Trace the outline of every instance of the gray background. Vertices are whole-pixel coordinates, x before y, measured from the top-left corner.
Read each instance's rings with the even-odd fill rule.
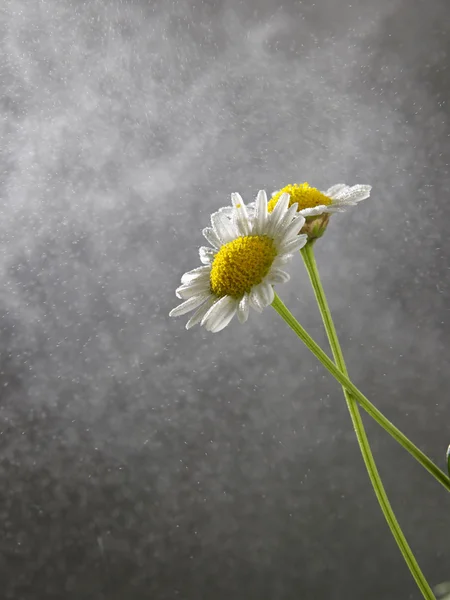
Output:
[[[0,585],[2,599],[258,599],[417,599],[421,597],[385,524],[366,475],[340,388],[270,308],[241,327],[237,321],[218,335],[183,328],[187,317],[168,319],[181,273],[198,265],[197,250],[210,213],[229,201],[229,192],[239,191],[249,202],[262,187],[270,192],[287,183],[306,180],[322,189],[339,182],[373,184],[372,197],[347,214],[333,217],[327,234],[317,246],[318,261],[353,379],[377,406],[442,467],[450,439],[449,206],[449,16],[448,0],[328,0],[278,3],[272,0],[148,2],[142,1],[4,0],[1,10],[0,279]],[[432,586],[450,579],[450,499],[447,493],[376,425],[365,419],[387,490],[412,548]],[[325,338],[301,260],[298,256],[289,268],[293,279],[277,291],[310,333],[325,346]]]

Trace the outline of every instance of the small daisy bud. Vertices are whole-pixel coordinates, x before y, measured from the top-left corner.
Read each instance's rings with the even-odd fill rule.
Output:
[[[308,236],[308,240],[314,240],[320,238],[325,232],[329,222],[330,217],[330,213],[324,213],[317,216],[306,217],[306,221],[301,231],[302,234],[306,234]]]

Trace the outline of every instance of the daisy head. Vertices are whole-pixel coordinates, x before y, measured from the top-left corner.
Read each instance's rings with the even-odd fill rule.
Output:
[[[186,325],[187,330],[198,323],[211,332],[218,332],[227,326],[236,314],[241,324],[247,320],[250,307],[259,312],[274,301],[273,285],[288,282],[289,276],[282,268],[292,257],[292,253],[304,246],[307,241],[307,235],[298,235],[305,223],[305,218],[299,213],[297,203],[289,203],[289,194],[282,193],[273,209],[269,213],[266,192],[259,191],[251,217],[240,195],[232,194],[232,206],[218,211],[211,216],[211,227],[204,229],[203,234],[211,247],[201,247],[199,251],[202,266],[184,274],[181,279],[182,284],[176,291],[176,296],[185,301],[170,312],[170,316],[179,316],[195,310]]]
[[[348,206],[352,206],[356,204],[360,201],[369,197],[371,189],[371,185],[356,185],[351,187],[344,184],[338,184],[333,186],[326,191],[322,192],[315,188],[311,187],[306,182],[301,184],[294,184],[288,185],[273,194],[268,206],[268,211],[271,212],[277,204],[282,194],[287,193],[290,195],[290,204],[296,203],[298,206],[298,212],[305,217],[305,223],[302,229],[302,233],[307,234],[309,239],[315,239],[321,237],[325,231],[331,214],[337,212],[344,212]]]

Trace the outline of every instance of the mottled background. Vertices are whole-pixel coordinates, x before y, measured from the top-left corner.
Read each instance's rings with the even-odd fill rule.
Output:
[[[186,318],[168,319],[181,273],[198,265],[197,250],[210,215],[237,190],[249,201],[261,187],[270,192],[287,183],[306,180],[322,189],[338,182],[373,184],[372,197],[347,214],[335,216],[316,253],[353,379],[375,404],[443,468],[450,438],[449,167],[449,0],[320,0],[316,1],[234,0],[145,1],[129,0],[3,0],[0,10],[1,53],[0,236],[0,586],[2,600],[141,600],[417,599],[421,597],[391,537],[370,487],[340,388],[271,308],[214,336],[199,328],[184,330]],[[431,585],[450,579],[450,497],[433,479],[369,419],[365,419],[376,456],[396,513]],[[320,344],[326,341],[301,259],[291,265],[292,280],[277,291]]]

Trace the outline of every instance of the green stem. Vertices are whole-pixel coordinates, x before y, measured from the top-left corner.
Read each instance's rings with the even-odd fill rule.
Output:
[[[425,598],[435,598],[405,538],[391,506],[380,477],[368,440],[356,400],[344,387],[343,391],[364,461],[373,487],[381,508],[392,533],[405,560],[417,584]],[[316,297],[336,365],[344,375],[348,374],[345,362],[327,300],[321,282],[315,259],[312,242],[308,242],[301,251]]]
[[[382,427],[399,443],[450,492],[450,478],[442,471],[418,448],[374,406],[333,362],[310,336],[290,312],[275,292],[275,298],[272,304],[273,307],[293,330],[309,349],[319,360],[342,386],[346,388],[373,419]]]

